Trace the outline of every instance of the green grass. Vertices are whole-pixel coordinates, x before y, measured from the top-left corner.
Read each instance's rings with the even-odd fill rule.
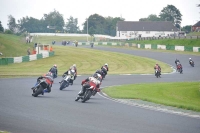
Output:
[[[135,84],[120,86],[110,87],[103,89],[103,92],[107,94],[109,96],[114,98],[123,99],[140,99],[142,100],[166,105],[185,109],[190,110],[192,110],[200,112],[200,82],[178,82],[174,83],[159,83],[139,84]]]
[[[112,74],[123,74],[130,73],[134,74],[147,73],[154,73],[154,72],[153,68],[156,62],[160,64],[162,67],[162,71],[165,72],[170,72],[173,70],[168,65],[159,61],[152,59],[135,56],[124,54],[119,53],[102,51],[93,49],[87,49],[79,47],[72,47],[56,46],[52,46],[55,51],[55,56],[47,58],[37,60],[29,62],[18,63],[1,66],[0,67],[0,75],[3,76],[15,75],[16,76],[24,75],[25,76],[36,75],[40,75],[47,72],[53,64],[57,64],[58,68],[58,71],[59,75],[63,74],[71,65],[75,63],[77,66],[78,70],[78,74],[92,74],[104,64],[108,62],[110,71],[107,73]]]
[[[200,47],[200,39],[161,39],[157,40],[131,40],[126,42],[129,42],[137,44],[155,44],[166,45],[170,45],[185,46],[195,46]]]
[[[3,54],[2,58],[3,57],[14,57],[27,55],[27,49],[30,47],[32,50],[33,44],[34,43],[26,44],[24,38],[20,36],[16,36],[8,34],[4,34],[0,33],[0,52],[4,53]]]
[[[189,32],[191,33],[187,34],[187,36],[200,36],[200,32]]]

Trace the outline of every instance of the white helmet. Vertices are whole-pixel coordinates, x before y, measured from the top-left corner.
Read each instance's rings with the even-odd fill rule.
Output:
[[[188,59],[191,60],[191,58]]]
[[[75,70],[73,69],[70,71],[73,73],[75,73]]]
[[[73,64],[73,67],[76,67],[76,64]]]
[[[107,62],[106,64],[105,62],[105,66],[108,66]]]

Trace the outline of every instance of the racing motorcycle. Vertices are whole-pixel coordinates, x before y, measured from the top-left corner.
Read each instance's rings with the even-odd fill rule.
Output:
[[[157,69],[155,69],[155,75],[158,79],[158,77],[162,78],[160,76],[161,74],[159,70]]]
[[[65,73],[62,77],[63,77],[63,79],[60,84],[60,90],[62,90],[70,85],[74,85],[73,84],[75,73],[74,71],[69,71],[67,76]]]
[[[191,60],[190,63],[191,66],[194,67],[194,61]]]
[[[83,96],[79,96],[74,100],[77,101],[78,101],[80,98],[82,103],[83,103],[90,99],[90,98],[93,94],[93,96],[99,91],[93,86],[86,88],[86,90]]]
[[[177,71],[181,73],[179,74],[182,74],[183,70],[181,65],[178,65],[177,67]]]
[[[44,89],[48,87],[48,84],[45,79],[39,79],[36,85],[34,85],[36,86],[32,88],[33,92],[32,96],[36,97],[40,94],[44,95],[43,94]]]

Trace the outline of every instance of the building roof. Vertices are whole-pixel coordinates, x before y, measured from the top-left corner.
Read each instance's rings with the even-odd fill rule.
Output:
[[[173,24],[172,22],[168,21],[118,21],[117,23],[118,31],[179,31]]]
[[[200,21],[198,22],[191,27],[200,27]]]

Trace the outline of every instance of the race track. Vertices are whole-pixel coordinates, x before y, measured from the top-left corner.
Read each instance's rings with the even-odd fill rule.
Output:
[[[163,112],[124,104],[105,98],[100,95],[97,95],[85,103],[77,102],[74,101],[81,87],[81,81],[88,76],[80,76],[74,81],[74,85],[67,88],[62,91],[59,90],[59,82],[62,77],[58,77],[53,85],[51,93],[36,98],[32,97],[30,88],[31,88],[37,80],[34,78],[24,78],[0,79],[0,130],[5,130],[14,133],[93,133],[200,133],[200,119],[196,117],[185,116],[177,114]],[[135,83],[150,82],[166,82],[189,81],[200,81],[200,56],[195,56],[178,54],[155,52],[157,51],[137,50],[133,50],[114,48],[111,47],[95,46],[94,49],[125,53],[140,56],[151,58],[168,63],[173,66],[176,58],[180,60],[183,66],[183,74],[176,73],[168,74],[163,74],[161,78],[157,79],[154,75],[108,75],[102,83],[102,87]],[[195,66],[193,69],[188,63],[188,58],[191,57],[195,62]],[[89,48],[89,46],[85,46],[84,47]]]

